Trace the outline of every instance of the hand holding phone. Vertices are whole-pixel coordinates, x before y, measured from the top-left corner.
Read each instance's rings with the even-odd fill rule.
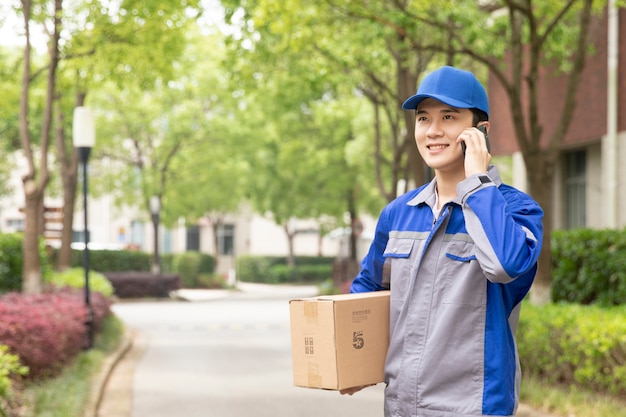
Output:
[[[477,129],[481,131],[484,135],[488,152],[490,153],[490,145],[488,137],[487,130],[485,125],[479,125],[481,126],[476,126]],[[461,146],[464,156],[466,153],[466,146],[465,141],[461,142]]]

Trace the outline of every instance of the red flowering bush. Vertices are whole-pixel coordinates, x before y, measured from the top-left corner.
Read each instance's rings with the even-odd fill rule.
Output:
[[[0,343],[10,347],[11,352],[19,356],[23,365],[30,369],[29,377],[33,378],[53,374],[82,350],[88,344],[87,322],[88,314],[82,293],[65,289],[61,291],[37,295],[27,295],[12,293],[0,296]],[[110,312],[110,302],[97,292],[92,294],[91,301],[95,330],[100,329],[104,316]]]

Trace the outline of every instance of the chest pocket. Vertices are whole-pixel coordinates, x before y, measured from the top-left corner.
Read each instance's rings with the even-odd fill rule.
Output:
[[[415,239],[409,238],[390,238],[383,254],[385,258],[383,268],[382,285],[389,289],[392,281],[396,285],[405,285],[409,278],[412,264],[411,259],[411,255],[414,249],[415,243]]]

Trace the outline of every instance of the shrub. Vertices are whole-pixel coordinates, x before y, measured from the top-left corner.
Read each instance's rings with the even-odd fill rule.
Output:
[[[113,286],[115,295],[121,298],[165,297],[167,297],[171,291],[177,290],[181,288],[181,281],[180,276],[172,274],[164,274],[156,275],[149,272],[133,271],[125,272],[105,272],[104,274]]]
[[[249,282],[266,282],[266,276],[270,274],[268,272],[271,265],[270,258],[268,257],[246,256],[242,256],[237,259],[237,278],[242,281]]]
[[[0,290],[7,291],[17,291],[21,289],[22,283],[22,270],[23,254],[22,243],[23,239],[21,234],[4,234],[0,233]]]
[[[332,276],[332,265],[334,258],[330,257],[310,257],[302,256],[296,257],[296,263],[295,270],[288,266],[286,257],[241,256],[237,260],[237,273],[238,279],[242,281],[272,283],[321,282]]]
[[[266,274],[265,282],[270,283],[287,283],[310,282],[321,282],[332,276],[332,265],[320,265],[316,264],[308,265],[296,265],[295,269],[285,265],[279,264],[271,266]]]
[[[555,302],[563,301],[583,304],[598,303],[604,305],[617,305],[626,303],[626,230],[606,230],[577,229],[566,231],[553,231],[552,236],[552,256],[553,260],[552,271],[552,295]]]
[[[211,274],[214,270],[214,258],[208,255],[193,251],[175,255],[174,262],[174,271],[179,274],[182,280],[182,286],[186,288],[196,288],[200,286],[199,281],[199,276],[202,274]]]
[[[40,295],[24,295],[16,293],[10,293],[0,297],[0,343],[9,346],[12,353],[19,356],[23,365],[30,369],[29,377],[34,378],[55,373],[87,345],[87,309],[81,295],[75,291],[66,290]],[[99,293],[94,293],[92,298],[93,320],[96,331],[101,327],[104,316],[110,312],[108,301]]]
[[[23,234],[19,233],[12,233],[6,234],[0,233],[0,292],[20,291],[22,286],[23,264]],[[39,245],[39,255],[42,274],[42,277],[46,277],[51,273],[52,269],[49,263],[48,256],[44,240],[40,238]]]
[[[144,252],[125,250],[89,250],[89,258],[90,268],[97,271],[106,272],[137,271],[151,271],[152,255]],[[83,250],[73,250],[71,263],[73,267],[83,267]]]
[[[26,375],[28,372],[28,368],[20,364],[18,355],[9,354],[9,347],[5,345],[0,345],[0,414],[7,415],[7,408],[10,406],[13,399],[12,382],[13,382],[12,378]]]
[[[84,288],[85,284],[85,272],[83,268],[71,268],[64,271],[52,273],[47,281],[48,283],[53,285],[58,288],[62,288],[66,286],[74,288]],[[89,286],[91,291],[101,293],[106,297],[113,295],[113,287],[108,279],[102,274],[98,272],[90,270],[89,273]]]
[[[558,304],[542,306],[535,306],[524,302],[517,335],[518,346],[523,372],[541,379],[551,384],[576,385],[593,389],[600,393],[605,393],[624,398],[626,394],[626,306],[604,308],[597,306],[585,306],[566,304]]]

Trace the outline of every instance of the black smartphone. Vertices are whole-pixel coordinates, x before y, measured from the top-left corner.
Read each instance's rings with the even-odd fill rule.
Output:
[[[488,152],[492,152],[490,150],[490,145],[486,127],[485,125],[479,125],[481,126],[477,126],[477,129],[481,131],[484,135]],[[466,152],[466,146],[464,140],[461,144],[462,149],[464,156]]]

